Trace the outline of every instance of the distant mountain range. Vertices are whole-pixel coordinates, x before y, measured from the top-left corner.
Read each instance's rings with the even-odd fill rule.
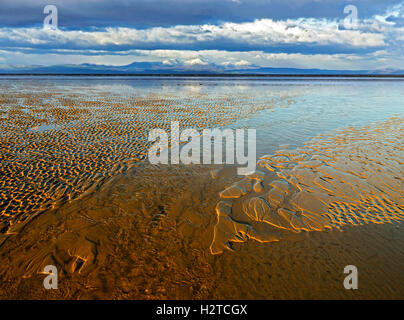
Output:
[[[271,75],[393,75],[404,75],[404,70],[334,70],[312,69],[284,68],[270,68],[255,66],[253,65],[241,68],[217,65],[213,64],[188,65],[179,63],[173,64],[166,64],[159,62],[136,62],[123,66],[116,66],[89,64],[72,64],[47,66],[35,65],[12,65],[0,64],[0,74],[73,74],[71,75],[80,74],[126,74],[174,74],[199,74],[204,75],[227,74],[231,75],[234,74]]]

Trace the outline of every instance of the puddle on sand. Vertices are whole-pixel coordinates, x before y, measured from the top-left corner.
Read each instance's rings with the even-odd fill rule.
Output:
[[[45,132],[51,130],[56,130],[60,129],[60,126],[52,124],[48,124],[50,125],[46,125],[36,126],[31,128],[28,130],[35,132]]]

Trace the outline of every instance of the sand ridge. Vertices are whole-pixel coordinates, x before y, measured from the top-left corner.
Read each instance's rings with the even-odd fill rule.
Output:
[[[292,188],[277,175],[279,158],[271,172],[262,167],[247,179],[237,183],[237,187],[244,195],[238,198],[227,189],[234,183],[237,168],[197,165],[155,166],[142,162],[105,182],[98,191],[39,215],[23,227],[18,234],[9,235],[0,245],[0,264],[13,268],[0,268],[0,298],[93,299],[177,299],[308,298],[403,297],[403,243],[403,229],[394,224],[366,224],[358,228],[348,223],[340,233],[335,226],[322,232],[295,232],[262,222],[264,210],[242,211],[256,208],[263,203],[255,199],[252,207],[243,207],[240,199],[274,189],[286,192]],[[344,289],[342,283],[344,266],[353,263],[361,269],[360,291],[352,292]],[[50,291],[43,288],[43,267],[49,264],[56,265],[59,273],[59,289]],[[222,254],[211,255],[212,239],[218,231],[227,231],[226,240],[235,239],[231,245],[233,250],[224,250]],[[222,209],[232,215],[225,220],[233,222],[233,229],[218,229],[215,204],[227,202]],[[283,161],[293,155],[297,161],[297,150],[283,150]],[[283,241],[264,243],[252,240],[251,234],[261,242],[272,241],[282,235]],[[309,162],[309,157],[302,154],[302,158]],[[274,203],[279,199],[272,193]],[[266,187],[266,178],[271,187]],[[219,195],[228,197],[221,200]]]
[[[284,145],[278,153],[261,159],[257,172],[245,179],[236,178],[234,169],[202,166],[153,166],[138,158],[137,141],[144,133],[139,128],[148,123],[164,127],[173,119],[185,125],[219,126],[221,120],[230,123],[258,110],[287,107],[291,96],[283,95],[276,99],[268,98],[272,93],[260,87],[251,98],[247,91],[210,95],[200,89],[207,86],[191,85],[185,95],[181,84],[180,94],[160,87],[152,93],[141,95],[142,90],[110,89],[106,86],[31,85],[11,83],[2,87],[0,117],[0,146],[8,152],[1,162],[3,170],[0,181],[15,181],[14,188],[0,187],[6,198],[7,211],[2,217],[2,233],[0,237],[0,298],[68,299],[186,299],[403,298],[404,237],[403,228],[397,222],[402,218],[402,119],[394,119],[371,126],[341,129],[318,137],[301,149],[290,150]],[[35,179],[34,190],[52,192],[53,178],[41,173],[59,171],[55,179],[77,189],[63,193],[60,205],[51,205],[39,215],[35,208],[28,213],[9,203],[10,196],[20,200],[19,188],[28,191],[30,183],[23,185],[21,172]],[[354,292],[343,289],[343,267],[353,263],[360,269],[360,289]],[[59,270],[59,290],[45,290],[43,286],[43,267],[48,264],[54,264]],[[289,125],[276,117],[260,123],[265,127],[279,121],[279,134],[284,134]],[[100,172],[99,184],[94,189],[94,174]],[[83,180],[77,179],[85,170],[90,175]],[[45,167],[47,159],[54,160],[53,167]],[[34,206],[43,200],[31,197]],[[88,152],[89,158],[83,161],[82,152]],[[316,214],[327,207],[327,215]],[[307,119],[314,113],[305,112]],[[310,229],[324,232],[304,232]],[[80,189],[87,180],[90,184]],[[68,193],[74,201],[68,201]],[[218,221],[218,209],[222,215]]]
[[[190,127],[198,129],[218,127],[233,123],[239,119],[247,118],[262,110],[274,108],[292,103],[291,97],[287,96],[254,98],[244,93],[229,95],[218,94],[211,96],[197,91],[184,96],[175,92],[137,94],[138,91],[119,87],[111,89],[106,86],[84,87],[53,85],[42,86],[23,82],[13,82],[7,85],[3,84],[0,102],[0,233],[15,232],[15,226],[38,214],[97,189],[108,179],[125,170],[133,164],[145,158],[150,144],[147,140],[149,131],[156,127],[169,130],[171,121],[178,121],[181,128]]]
[[[387,121],[358,128],[352,127],[341,129],[318,136],[297,150],[279,150],[276,154],[261,157],[257,164],[258,171],[234,183],[218,194],[222,200],[216,205],[217,222],[212,243],[210,249],[213,254],[221,253],[227,249],[231,249],[232,243],[245,241],[252,239],[262,242],[273,242],[303,231],[321,231],[333,228],[341,229],[346,225],[361,225],[371,223],[396,223],[404,220],[404,186],[403,182],[404,144],[404,118],[395,117]]]

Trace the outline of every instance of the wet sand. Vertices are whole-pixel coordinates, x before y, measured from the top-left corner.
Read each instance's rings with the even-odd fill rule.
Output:
[[[234,167],[182,166],[152,166],[143,161],[106,181],[99,190],[45,212],[15,229],[15,234],[2,235],[0,254],[1,275],[0,298],[99,299],[317,299],[404,299],[404,234],[401,222],[403,218],[403,119],[398,117],[374,125],[343,129],[318,136],[301,148],[294,150],[283,149],[258,161],[260,169],[255,175],[242,179],[236,176]],[[43,266],[53,264],[59,267],[59,290],[43,290]],[[359,290],[347,290],[343,288],[344,266],[353,264],[359,269]]]
[[[231,247],[230,243],[247,241],[251,238],[261,242],[278,241],[294,233],[324,230],[334,228],[341,230],[343,226],[350,224],[356,226],[372,223],[380,224],[402,222],[404,218],[403,161],[404,141],[403,137],[404,129],[402,118],[397,117],[384,122],[358,128],[352,127],[320,135],[296,150],[278,150],[275,155],[262,156],[257,165],[260,169],[228,187],[219,194],[222,199],[216,206],[218,222],[215,228],[215,237],[211,247],[212,254],[219,253]]]
[[[1,85],[0,106],[0,233],[14,232],[12,226],[30,220],[34,215],[59,206],[84,194],[93,192],[109,178],[126,170],[133,164],[145,158],[151,144],[148,140],[148,133],[154,128],[169,130],[171,121],[179,121],[180,128],[189,127],[200,129],[224,126],[240,119],[248,118],[260,111],[277,107],[280,103],[287,104],[291,98],[286,95],[275,100],[271,97],[256,101],[253,97],[243,94],[207,96],[191,91],[185,96],[177,94],[157,94],[150,92],[143,95],[126,94],[124,89],[116,92],[105,86],[98,87],[52,86],[17,82],[15,85]]]

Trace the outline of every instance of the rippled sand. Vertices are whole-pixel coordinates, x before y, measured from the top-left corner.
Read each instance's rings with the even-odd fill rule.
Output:
[[[251,96],[236,93],[232,96],[212,96],[192,92],[186,96],[149,93],[145,96],[131,92],[109,90],[106,86],[98,87],[50,86],[30,85],[25,82],[12,82],[8,85],[2,85],[0,102],[0,233],[14,232],[16,226],[37,214],[56,207],[65,202],[94,191],[109,178],[125,170],[133,164],[145,158],[150,144],[147,140],[149,131],[156,127],[169,130],[171,121],[178,121],[181,128],[185,126],[199,129],[221,126],[249,117],[259,111],[290,103],[288,95],[278,99],[264,98],[258,101]]]
[[[298,233],[302,231],[321,231],[333,228],[341,229],[347,224],[356,226],[371,223],[392,223],[404,220],[404,125],[403,118],[397,117],[383,123],[369,125],[361,128],[349,128],[318,136],[303,147],[296,150],[279,150],[276,154],[262,157],[257,164],[260,169],[243,179],[234,183],[219,194],[222,199],[216,207],[218,221],[215,230],[215,236],[211,246],[211,252],[215,254],[231,248],[232,243],[246,241],[251,238],[260,242],[278,241],[292,233]]]
[[[180,166],[154,166],[140,162],[108,180],[99,190],[43,213],[22,226],[17,234],[5,234],[0,239],[0,265],[9,267],[0,269],[0,298],[90,298],[137,299],[210,298],[214,299],[351,298],[404,298],[404,236],[400,222],[403,218],[403,118],[397,118],[364,127],[347,128],[321,135],[296,150],[283,150],[261,159],[256,173],[244,179],[236,178],[234,167]],[[55,264],[60,270],[59,290],[48,291],[43,289],[41,272],[46,264]],[[343,268],[354,263],[360,271],[359,291],[348,291],[343,288]]]

